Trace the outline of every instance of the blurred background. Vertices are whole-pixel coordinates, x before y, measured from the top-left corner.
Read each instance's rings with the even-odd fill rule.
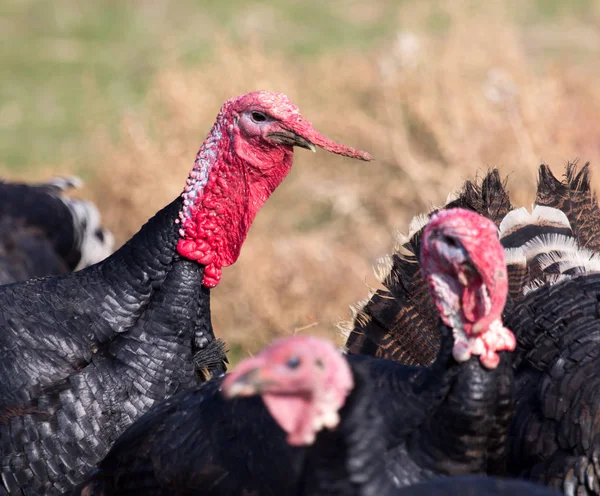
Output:
[[[225,270],[222,283],[212,292],[213,319],[216,333],[228,341],[234,360],[255,350],[276,335],[304,332],[326,335],[342,343],[335,322],[349,318],[349,306],[378,286],[371,266],[392,249],[394,230],[407,231],[411,216],[440,204],[465,180],[495,165],[507,176],[515,205],[532,203],[536,169],[543,160],[561,175],[565,162],[577,159],[600,164],[600,2],[596,0],[499,0],[495,1],[439,0],[171,0],[1,0],[0,11],[0,177],[36,180],[63,173],[79,174],[88,185],[80,194],[95,200],[121,245],[153,214],[180,193],[196,153],[224,100],[248,91],[263,89],[286,92],[317,129],[335,140],[370,151],[377,161],[368,164],[299,149],[291,174],[258,215],[238,262]]]

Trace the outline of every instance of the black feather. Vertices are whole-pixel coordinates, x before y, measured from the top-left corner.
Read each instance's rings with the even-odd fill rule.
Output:
[[[600,494],[600,278],[597,272],[600,243],[600,212],[595,195],[591,189],[589,163],[578,170],[576,164],[568,164],[563,180],[557,179],[546,165],[540,166],[536,204],[560,210],[568,220],[568,227],[556,216],[547,221],[522,224],[500,239],[503,246],[523,251],[523,261],[514,256],[509,266],[509,297],[504,313],[505,325],[516,333],[518,347],[515,362],[515,414],[510,426],[508,466],[510,473],[526,477],[564,491],[566,495]],[[400,360],[406,363],[429,363],[439,329],[432,324],[433,308],[423,296],[425,290],[416,257],[394,256],[394,264],[385,282],[388,291],[376,294],[363,309],[368,318],[356,319],[346,347],[353,353],[364,353]],[[473,208],[499,225],[511,209],[504,185],[493,170],[480,185],[467,181],[459,198],[445,207]],[[501,429],[496,434],[496,461],[501,465],[507,439]],[[498,425],[502,425],[510,416],[512,406],[506,402],[497,412]],[[404,245],[413,253],[418,253],[421,233],[417,233]]]
[[[220,345],[209,346],[214,339],[209,311],[209,291],[203,285],[203,266],[181,258],[175,250],[178,238],[175,222],[183,200],[177,199],[158,213],[124,246],[104,261],[75,273],[0,287],[0,469],[6,489],[17,488],[27,494],[59,494],[72,488],[100,460],[123,431],[153,405],[188,387],[195,385],[202,378],[196,369],[195,355],[210,376],[212,367],[224,368],[224,348]]]
[[[113,239],[109,231],[100,226],[100,217],[95,207],[89,202],[69,198],[62,193],[64,189],[74,185],[73,181],[57,179],[47,184],[36,185],[0,182],[0,284],[4,284],[51,275],[63,274],[98,262],[109,254],[112,249]]]

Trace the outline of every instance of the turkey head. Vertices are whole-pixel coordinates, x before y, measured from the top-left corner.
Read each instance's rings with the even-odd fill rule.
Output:
[[[318,432],[324,427],[334,429],[339,423],[339,411],[353,387],[353,380],[351,371],[347,361],[331,343],[318,338],[306,336],[297,336],[276,341],[256,356],[242,361],[223,381],[223,391],[226,397],[250,396],[260,394],[271,415],[287,434],[288,443],[292,445],[309,445],[313,443]]]
[[[315,151],[318,146],[333,153],[363,160],[372,160],[368,153],[338,144],[321,135],[301,116],[297,107],[282,93],[259,91],[231,99],[224,103],[212,129],[199,151],[193,168],[188,177],[183,195],[183,206],[175,222],[180,225],[177,249],[180,255],[205,265],[204,282],[205,287],[215,287],[220,280],[223,266],[231,265],[236,261],[250,226],[260,208],[289,172],[293,159],[293,148],[297,146]]]
[[[472,211],[461,209],[441,210],[433,216],[424,231],[421,255],[421,267],[430,289],[430,293],[444,323],[452,329],[454,338],[453,357],[458,362],[464,362],[474,355],[479,355],[483,366],[492,369],[498,365],[499,360],[498,351],[513,351],[517,342],[511,331],[503,327],[501,317],[508,291],[508,281],[503,249],[498,239],[496,226],[493,222]]]

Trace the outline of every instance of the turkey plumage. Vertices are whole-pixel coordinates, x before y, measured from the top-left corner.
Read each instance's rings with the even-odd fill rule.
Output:
[[[396,362],[363,356],[342,357],[329,343],[313,338],[298,336],[275,343],[258,356],[244,361],[229,375],[177,395],[151,409],[121,436],[108,454],[78,490],[76,495],[175,494],[199,493],[220,496],[256,493],[262,495],[296,494],[303,479],[306,494],[327,493],[330,481],[334,489],[342,473],[341,495],[350,475],[344,470],[346,450],[336,453],[339,445],[356,451],[354,464],[362,466],[357,476],[365,485],[364,491],[383,490],[374,474],[387,472],[384,483],[402,487],[440,475],[504,473],[511,406],[512,370],[509,352],[515,345],[513,334],[501,324],[500,317],[508,289],[503,254],[493,223],[472,212],[458,209],[442,213],[428,224],[423,252],[431,295],[440,314],[441,349],[432,368],[406,366]],[[378,450],[387,452],[385,470],[376,454]],[[291,388],[300,386],[304,396],[295,399]],[[316,440],[317,451],[302,447]],[[321,431],[324,426],[334,427],[339,426],[335,431]],[[224,400],[221,390],[231,399]]]
[[[75,177],[58,177],[44,184],[30,184],[11,182],[0,182],[0,285],[53,275],[58,275],[84,268],[100,261],[112,253],[114,243],[114,239],[110,231],[101,225],[101,216],[94,204],[88,201],[68,197],[65,193],[69,188],[81,186],[82,181]]]
[[[210,318],[209,290],[220,281],[222,267],[234,264],[255,215],[292,167],[294,145],[315,151],[315,145],[342,155],[368,160],[369,154],[334,143],[318,133],[284,94],[257,91],[224,102],[213,127],[199,151],[182,195],[157,213],[131,240],[104,261],[75,273],[0,287],[0,493],[59,494],[72,488],[105,454],[121,433],[154,404],[225,369],[224,345],[215,339]]]
[[[443,208],[459,206],[473,210],[493,220],[499,227],[500,242],[505,248],[510,290],[503,319],[518,339],[515,357],[515,409],[510,431],[509,469],[512,474],[526,477],[564,491],[567,495],[600,494],[600,403],[600,315],[598,303],[600,299],[600,213],[595,195],[591,190],[589,164],[579,169],[575,164],[568,164],[563,181],[558,180],[546,165],[540,166],[536,204],[531,214],[524,209],[514,209],[498,172],[490,171],[479,185],[468,181],[458,197]],[[349,325],[348,353],[364,353],[412,364],[429,364],[439,347],[439,331],[433,323],[435,308],[424,298],[425,284],[416,256],[421,242],[419,222],[380,271],[386,289],[374,294]]]
[[[275,343],[258,356],[239,365],[224,381],[223,390],[228,396],[261,394],[269,412],[287,434],[288,444],[309,446],[301,477],[298,494],[309,496],[386,496],[454,494],[493,495],[541,495],[548,496],[559,494],[543,486],[527,482],[480,476],[461,476],[439,477],[435,472],[430,480],[398,488],[395,483],[386,448],[388,433],[383,420],[381,404],[373,396],[368,373],[361,365],[348,363],[330,343],[315,338],[298,336]],[[402,462],[404,471],[412,461],[405,458]]]

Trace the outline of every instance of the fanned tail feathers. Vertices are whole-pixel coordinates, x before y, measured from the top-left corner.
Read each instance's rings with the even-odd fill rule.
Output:
[[[578,171],[576,164],[568,164],[563,181],[556,179],[546,165],[540,166],[536,203],[530,212],[524,208],[514,209],[503,181],[497,169],[490,170],[481,181],[467,181],[460,192],[442,208],[463,208],[473,210],[495,222],[499,229],[500,241],[504,247],[509,278],[509,299],[507,309],[530,291],[547,284],[555,284],[567,278],[600,270],[600,214],[595,196],[590,188],[589,163]],[[386,289],[377,291],[371,298],[354,310],[353,320],[340,326],[347,336],[346,351],[351,354],[367,354],[399,361],[412,365],[428,365],[436,358],[439,345],[438,314],[429,299],[428,288],[421,274],[418,258],[422,231],[430,216],[440,209],[435,209],[427,214],[415,217],[411,223],[409,236],[401,236],[393,254],[387,256],[376,266],[375,273]]]

